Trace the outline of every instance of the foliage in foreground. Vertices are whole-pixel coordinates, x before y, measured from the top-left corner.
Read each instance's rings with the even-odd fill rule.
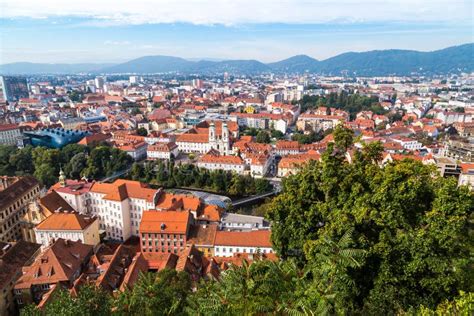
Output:
[[[334,298],[338,295],[327,289],[323,295],[315,287],[323,287],[330,279],[326,278],[316,279],[311,270],[301,269],[292,261],[271,262],[267,261],[257,261],[250,265],[245,263],[240,267],[235,266],[224,273],[220,281],[202,281],[198,286],[197,291],[192,291],[189,276],[184,272],[177,272],[173,270],[163,270],[159,272],[142,275],[133,288],[115,296],[110,295],[92,286],[83,286],[76,297],[71,297],[68,292],[63,290],[56,293],[51,302],[47,304],[43,310],[39,310],[32,305],[27,306],[21,311],[21,315],[68,315],[72,316],[77,315],[140,315],[144,316],[159,315],[315,315],[343,315],[343,311],[334,309]],[[461,292],[453,301],[445,301],[433,309],[422,306],[407,312],[398,311],[399,315],[435,316],[448,315],[470,315],[474,310],[474,294]],[[329,245],[332,260],[341,256],[334,253],[335,245]],[[331,260],[323,259],[327,263]]]
[[[458,188],[455,179],[440,178],[435,169],[415,161],[409,160],[393,163],[381,168],[375,163],[381,160],[381,146],[377,142],[366,146],[362,151],[355,154],[355,159],[351,165],[345,161],[344,153],[352,144],[352,134],[347,130],[338,127],[335,132],[335,143],[322,155],[322,162],[311,162],[296,175],[286,179],[283,184],[283,192],[274,199],[268,214],[272,221],[272,240],[279,255],[284,259],[293,258],[302,266],[315,266],[319,269],[316,277],[327,277],[332,280],[330,291],[335,294],[334,301],[335,310],[342,313],[391,314],[423,306],[434,308],[445,300],[452,300],[460,291],[473,292],[472,256],[473,242],[471,225],[474,206],[473,194],[465,187]],[[350,249],[337,246],[338,252],[356,259],[357,264],[351,264],[351,259],[331,261],[326,273],[320,260],[325,254],[324,248],[345,236],[351,231]]]

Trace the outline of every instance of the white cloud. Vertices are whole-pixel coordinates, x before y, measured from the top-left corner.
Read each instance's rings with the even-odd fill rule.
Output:
[[[106,40],[104,43],[104,45],[119,46],[126,46],[132,44],[128,41],[118,41]]]
[[[380,21],[384,22],[395,21],[426,21],[437,22],[472,21],[473,4],[471,0],[287,0],[71,0],[67,1],[61,0],[0,0],[0,17],[5,18],[29,17],[34,18],[73,16],[89,18],[103,22],[107,25],[116,24],[135,24],[183,22],[197,24],[222,24],[229,25],[247,23],[322,23],[333,22],[344,23]]]

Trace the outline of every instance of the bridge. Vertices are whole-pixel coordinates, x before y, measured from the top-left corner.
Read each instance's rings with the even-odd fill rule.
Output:
[[[251,202],[260,200],[261,199],[275,195],[279,192],[279,189],[275,189],[272,191],[268,192],[257,195],[252,196],[248,197],[233,201],[232,204],[233,207],[237,207]]]

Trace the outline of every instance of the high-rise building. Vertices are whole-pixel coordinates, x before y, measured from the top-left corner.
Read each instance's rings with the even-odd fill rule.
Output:
[[[103,89],[104,87],[105,79],[102,77],[96,77],[95,80],[95,87],[98,89]]]
[[[140,77],[138,76],[130,76],[129,79],[130,84],[138,84],[140,80]]]
[[[11,102],[13,101],[17,101],[21,98],[29,98],[29,92],[27,83],[26,78],[22,77],[10,76],[0,76],[0,101],[4,102],[7,101]]]

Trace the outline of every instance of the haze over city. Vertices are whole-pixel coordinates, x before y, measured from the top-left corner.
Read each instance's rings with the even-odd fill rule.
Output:
[[[318,59],[324,59],[344,52],[394,48],[430,51],[450,46],[473,42],[473,2],[468,0],[407,1],[352,1],[249,1],[245,0],[229,1],[121,1],[64,1],[48,0],[39,2],[22,0],[16,1],[1,0],[0,5],[0,14],[2,30],[0,37],[0,64],[23,61],[53,63],[104,62],[120,62],[147,55],[169,55],[187,58],[256,59],[265,62],[275,61],[299,54],[305,54]]]

